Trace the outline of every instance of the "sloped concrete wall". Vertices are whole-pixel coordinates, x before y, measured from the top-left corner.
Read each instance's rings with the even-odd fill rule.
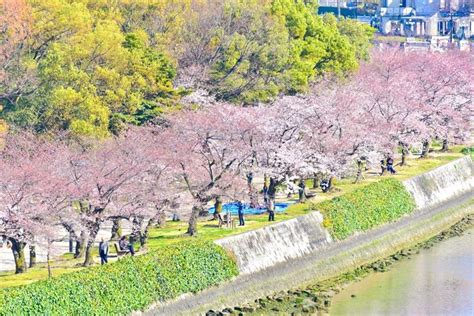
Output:
[[[404,181],[404,185],[416,201],[418,211],[402,218],[398,221],[383,225],[367,232],[352,236],[343,241],[333,242],[329,234],[322,226],[323,217],[318,211],[267,227],[215,241],[235,255],[241,274],[232,281],[196,294],[187,294],[173,301],[156,303],[147,311],[135,315],[180,315],[203,314],[208,310],[240,305],[279,291],[308,284],[349,271],[359,266],[387,256],[397,251],[432,237],[474,211],[473,199],[474,189],[473,163],[470,157],[465,157],[420,176]]]
[[[473,162],[469,155],[459,159],[426,173],[407,180],[403,182],[404,186],[412,195],[416,203],[418,209],[424,209],[432,207],[457,197],[464,193],[474,189],[474,178],[473,173],[474,167]]]
[[[329,232],[322,225],[323,216],[318,212],[314,212],[303,216],[269,226],[256,230],[225,238],[217,241],[217,243],[234,254],[241,274],[245,274],[254,273],[274,265],[305,256],[323,247],[332,241]]]
[[[318,211],[283,222],[256,230],[215,241],[220,245],[234,254],[242,275],[254,273],[279,264],[284,264],[292,260],[304,257],[331,244],[332,240],[329,233],[322,225],[323,217]],[[470,157],[466,156],[419,176],[410,179],[403,182],[404,185],[414,198],[418,210],[427,210],[469,192],[474,190],[473,162]]]

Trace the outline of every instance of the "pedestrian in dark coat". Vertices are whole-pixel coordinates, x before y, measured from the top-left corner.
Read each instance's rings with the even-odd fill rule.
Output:
[[[101,240],[99,244],[99,254],[101,259],[101,263],[102,265],[108,263],[108,242],[105,241],[104,238],[101,238]]]
[[[239,226],[245,226],[244,215],[244,206],[242,202],[240,201],[238,201],[238,210],[239,222]]]

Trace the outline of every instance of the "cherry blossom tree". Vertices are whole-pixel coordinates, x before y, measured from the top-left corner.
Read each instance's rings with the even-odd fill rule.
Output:
[[[402,166],[405,162],[409,146],[419,143],[423,143],[422,157],[426,156],[429,148],[429,142],[433,139],[442,139],[446,148],[448,141],[458,141],[464,138],[469,121],[469,111],[472,106],[473,84],[472,55],[450,50],[444,54],[434,53],[408,53],[398,49],[386,49],[379,51],[374,51],[370,62],[362,65],[361,69],[353,80],[356,84],[355,88],[367,102],[361,104],[371,119],[371,124],[379,126],[389,137],[389,141],[396,145],[400,145],[402,150]]]
[[[410,61],[415,73],[410,83],[416,87],[415,95],[423,108],[420,114],[420,120],[426,129],[428,136],[425,140],[423,157],[428,150],[429,138],[443,140],[443,150],[447,150],[449,142],[458,143],[466,139],[469,127],[474,93],[474,63],[473,54],[451,50],[443,54],[429,53],[424,55],[416,54],[406,56]]]
[[[136,183],[147,169],[149,160],[145,155],[149,145],[141,138],[139,133],[129,133],[124,136],[103,141],[99,143],[95,142],[91,144],[87,142],[75,150],[69,160],[70,166],[70,176],[76,188],[77,195],[75,199],[80,215],[82,225],[86,228],[87,240],[84,265],[92,264],[91,250],[98,232],[104,221],[119,217],[128,217],[134,210],[142,206],[136,202],[126,198],[136,189]]]
[[[189,220],[188,234],[192,236],[197,233],[197,221],[199,214],[207,203],[219,196],[228,197],[232,191],[246,191],[247,185],[242,167],[252,155],[251,141],[252,131],[255,127],[254,122],[246,115],[246,111],[238,107],[225,104],[221,104],[195,111],[189,110],[183,111],[169,117],[170,128],[163,132],[161,140],[167,144],[168,161],[172,162],[171,166],[173,173],[179,176],[181,181],[179,190],[186,190],[192,199],[192,209]]]
[[[54,233],[55,226],[60,219],[68,216],[68,199],[70,186],[65,182],[62,174],[64,162],[62,160],[64,147],[58,143],[47,141],[26,133],[8,135],[5,146],[1,152],[0,161],[2,176],[0,180],[0,233],[11,242],[16,268],[16,273],[22,273],[26,271],[26,264],[24,254],[24,248],[28,242],[33,246],[38,238],[49,236]]]

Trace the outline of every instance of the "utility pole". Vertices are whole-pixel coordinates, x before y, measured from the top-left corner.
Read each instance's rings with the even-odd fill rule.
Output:
[[[450,7],[450,42],[452,45],[453,41],[454,26],[453,19],[453,9],[452,11]]]
[[[340,20],[341,12],[340,4],[340,0],[337,0],[337,16],[338,20]]]

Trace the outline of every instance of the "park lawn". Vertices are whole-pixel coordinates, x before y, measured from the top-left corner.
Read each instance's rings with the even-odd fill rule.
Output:
[[[277,223],[311,212],[312,205],[352,191],[382,178],[378,174],[379,170],[370,170],[365,175],[365,179],[355,185],[352,179],[342,179],[335,182],[336,191],[328,193],[322,193],[319,189],[310,191],[316,192],[316,196],[305,203],[290,205],[284,213],[277,213],[275,217]],[[393,177],[399,180],[404,180],[431,170],[449,162],[464,156],[461,152],[463,146],[454,146],[448,153],[432,152],[428,158],[420,159],[413,157],[407,158],[408,165],[404,167],[396,166],[397,174],[393,175],[387,175],[383,177]],[[260,228],[275,223],[267,221],[267,214],[246,216],[246,224],[243,228],[238,226],[234,229],[219,228],[216,221],[199,221],[198,226],[198,236],[193,238],[210,241]],[[176,243],[190,237],[186,236],[187,225],[186,221],[175,222],[169,221],[165,228],[155,228],[151,230],[148,245],[148,251],[159,251],[160,247]],[[12,272],[0,273],[0,288],[22,285],[48,278],[46,264],[40,264],[35,268],[31,269],[26,273],[17,276]],[[79,271],[81,260],[73,259],[71,255],[67,254],[52,262],[53,272],[53,277],[68,272]],[[100,262],[95,248],[96,262]],[[307,188],[313,187],[311,181],[309,181]],[[296,200],[297,196],[293,196],[290,200]],[[110,252],[115,253],[112,246]]]
[[[228,236],[237,234],[263,227],[269,224],[267,214],[260,215],[249,215],[245,217],[245,226],[242,227],[238,226],[238,219],[234,217],[234,222],[237,221],[235,229],[225,228],[219,228],[216,220],[208,221],[202,221],[198,223],[198,236],[194,238],[207,241],[211,241]],[[167,222],[167,226],[164,228],[155,228],[150,233],[149,242],[148,246],[150,250],[158,249],[162,246],[172,244],[191,237],[184,235],[188,227],[187,221],[182,222]],[[293,218],[297,216],[306,214],[309,210],[306,205],[300,204],[291,205],[287,212],[283,213],[277,213],[275,216],[275,222],[279,222]]]
[[[24,285],[41,280],[48,279],[48,274],[47,267],[45,263],[40,263],[36,267],[28,269],[28,273],[19,274],[15,274],[14,271],[4,272],[0,272],[0,288],[6,288],[15,286]],[[68,262],[64,261],[55,261],[52,265],[52,273],[53,277],[58,276],[62,274],[77,271],[85,268],[73,265],[70,263],[74,260],[69,260]],[[79,260],[75,262],[79,265]]]

